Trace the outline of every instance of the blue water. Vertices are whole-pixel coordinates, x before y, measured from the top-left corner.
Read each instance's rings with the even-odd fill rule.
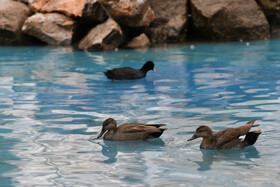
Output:
[[[192,46],[154,48],[149,50],[127,50],[115,52],[96,52],[88,53],[67,48],[33,47],[0,47],[0,185],[7,186],[204,186],[279,186],[280,176],[280,39],[268,41],[209,44],[199,44]],[[255,145],[241,150],[231,150],[215,151],[198,149],[201,139],[187,142],[199,125],[208,125],[215,131],[241,125],[255,118],[264,132],[259,138]],[[102,122],[109,117],[114,117],[119,124],[126,122],[166,123],[168,128],[161,138],[147,141],[121,142],[109,142],[95,139],[101,129]],[[102,72],[108,69],[124,66],[139,67],[147,60],[155,61],[157,71],[148,73],[146,78],[140,80],[124,81],[111,81],[106,79]]]

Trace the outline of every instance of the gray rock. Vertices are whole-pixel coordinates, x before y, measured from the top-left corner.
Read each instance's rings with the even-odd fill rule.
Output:
[[[130,48],[146,48],[151,46],[151,43],[148,37],[143,33],[139,35],[140,36],[135,37],[125,45],[127,46],[125,47]]]
[[[24,33],[33,36],[50,45],[60,45],[64,46],[71,45],[71,42],[73,33],[74,21],[71,19],[63,15],[56,13],[51,13],[43,14],[41,13],[37,13],[27,19],[22,29]]]
[[[167,0],[163,1],[159,0],[150,0],[149,3],[155,14],[155,19],[152,23],[150,27],[146,28],[146,32],[150,39],[153,44],[168,43],[179,42],[183,41],[186,37],[187,10],[187,0]]]
[[[268,23],[264,14],[260,8],[254,0],[202,0],[191,0],[191,10],[193,22],[195,27],[195,31],[201,36],[203,36],[209,39],[228,40],[251,39],[258,39],[268,37],[270,36]]]
[[[14,44],[21,43],[22,41],[22,34],[21,29],[24,22],[31,13],[29,7],[22,3],[14,1],[8,0],[1,0],[0,13],[0,44]]]
[[[106,22],[103,23],[98,25],[91,30],[79,43],[78,48],[84,50],[90,51],[101,50],[107,50],[114,49],[118,47],[122,44],[123,40],[123,33],[119,25],[113,19],[109,18]]]

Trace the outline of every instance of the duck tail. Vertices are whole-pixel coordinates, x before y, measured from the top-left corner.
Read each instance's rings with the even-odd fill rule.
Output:
[[[252,125],[252,127],[257,127],[261,125],[259,124],[255,124],[257,125]]]
[[[166,126],[166,124],[147,124],[147,126],[153,126],[158,128],[164,126]]]
[[[151,133],[149,138],[156,138],[160,137],[163,133],[163,132],[167,130],[167,128],[163,128],[165,129],[159,129],[160,131],[152,133],[152,135]]]
[[[249,132],[247,133],[245,139],[243,141],[243,145],[240,147],[243,148],[247,146],[253,145],[257,140],[260,134],[262,134],[262,131],[259,129],[251,132]]]
[[[247,124],[249,124],[253,126],[253,125],[256,120],[257,119],[253,119],[253,120],[247,122]]]

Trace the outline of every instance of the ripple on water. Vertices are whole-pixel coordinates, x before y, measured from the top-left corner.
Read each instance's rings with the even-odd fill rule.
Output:
[[[158,48],[142,51],[127,50],[115,52],[105,52],[85,53],[81,51],[73,51],[66,48],[0,47],[0,180],[7,186],[114,186],[210,186],[279,186],[279,146],[278,139],[280,135],[279,126],[279,62],[279,39],[262,42],[250,42],[250,47],[240,43],[195,45],[195,50],[187,46],[168,48]],[[242,125],[254,117],[264,132],[254,146],[239,150],[230,150],[216,151],[199,149],[200,139],[187,142],[199,125],[208,125],[215,131]],[[160,123],[167,124],[168,129],[159,139],[144,141],[122,142],[111,142],[96,139],[104,120],[110,117],[115,118],[118,124],[129,122]],[[146,79],[111,82],[101,73],[106,70],[122,66],[141,67],[150,58],[156,63],[157,72],[148,72]]]

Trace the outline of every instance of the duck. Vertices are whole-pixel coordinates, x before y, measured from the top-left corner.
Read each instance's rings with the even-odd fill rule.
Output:
[[[263,132],[259,129],[254,131],[250,131],[250,128],[260,126],[253,123],[257,120],[255,119],[248,122],[244,125],[236,128],[230,128],[219,131],[217,133],[213,134],[212,129],[209,127],[204,125],[197,128],[195,134],[187,141],[191,141],[197,138],[202,137],[203,139],[200,145],[201,150],[202,149],[230,149],[237,148],[241,149],[247,146],[253,145],[257,140],[259,136]],[[245,135],[244,141],[239,137],[244,136]]]
[[[105,140],[112,141],[122,141],[143,140],[155,138],[156,138],[160,137],[167,128],[159,128],[166,125],[167,124],[154,124],[134,123],[127,123],[117,126],[116,120],[112,118],[108,118],[103,122],[102,129],[100,133],[97,138],[101,138],[104,133],[103,139]]]
[[[125,80],[140,79],[146,77],[147,72],[150,70],[156,71],[154,66],[154,62],[152,61],[147,61],[142,67],[141,69],[136,69],[129,67],[125,67],[117,68],[103,72],[107,77],[108,79],[115,80]]]

